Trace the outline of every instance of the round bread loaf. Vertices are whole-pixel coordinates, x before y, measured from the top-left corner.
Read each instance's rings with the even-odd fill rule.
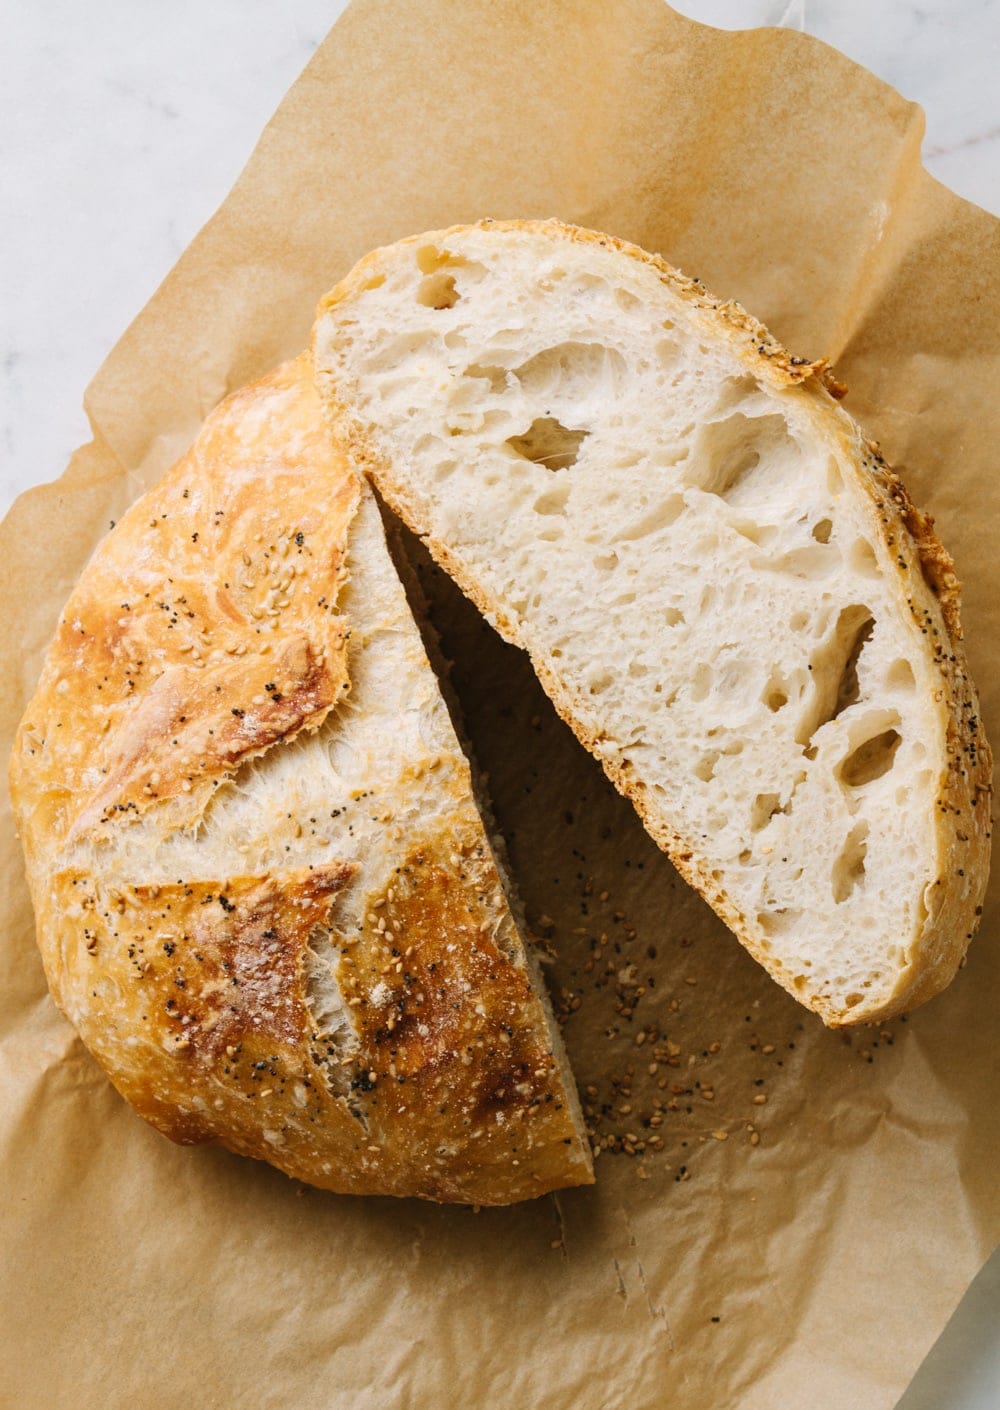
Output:
[[[48,981],[55,998],[119,1090],[155,1127],[179,1142],[217,1141],[328,1190],[503,1204],[592,1179],[589,1144],[532,953],[520,934],[472,791],[470,773],[385,542],[377,505],[329,440],[306,356],[227,399],[208,419],[188,455],[125,515],[96,551],[67,605],[15,743],[9,774]]]

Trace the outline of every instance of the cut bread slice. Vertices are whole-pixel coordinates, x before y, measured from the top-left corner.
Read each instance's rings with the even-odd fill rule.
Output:
[[[37,914],[38,938],[53,995],[118,1088],[158,1129],[180,1142],[216,1141],[328,1189],[499,1205],[593,1179],[578,1102],[530,946],[519,931],[472,789],[470,773],[387,548],[375,499],[330,444],[306,357],[231,397],[210,416],[189,454],[121,520],[90,561],[66,608],[12,753],[11,788]]]
[[[551,222],[485,223],[417,236],[366,257],[322,302],[312,344],[322,393],[356,462],[505,638],[525,648],[557,708],[636,806],[652,836],[778,982],[833,1026],[876,1020],[923,1002],[951,980],[975,926],[988,869],[990,759],[963,653],[953,566],[924,517],[827,388],[823,368],[788,356],[758,323],[653,257],[609,237]]]

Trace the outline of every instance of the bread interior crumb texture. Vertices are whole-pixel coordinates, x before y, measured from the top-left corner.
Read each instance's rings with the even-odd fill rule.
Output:
[[[948,756],[940,677],[903,594],[892,536],[879,531],[871,493],[858,481],[859,434],[816,382],[782,386],[708,329],[696,298],[677,296],[655,267],[592,241],[585,247],[531,232],[499,234],[472,226],[430,243],[405,242],[354,275],[343,307],[335,290],[317,326],[315,353],[329,397],[356,416],[354,447],[382,490],[505,635],[526,648],[560,709],[638,806],[649,828],[781,983],[832,1021],[855,1021],[891,1008],[928,927],[944,849],[934,817]]]

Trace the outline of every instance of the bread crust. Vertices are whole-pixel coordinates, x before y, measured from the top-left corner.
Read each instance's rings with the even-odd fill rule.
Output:
[[[325,725],[334,744],[349,681],[351,623],[339,606],[348,576],[351,528],[363,489],[343,455],[331,446],[305,355],[229,398],[209,418],[187,456],[131,510],[99,547],[68,602],[13,748],[9,784],[27,860],[43,961],[52,993],[119,1091],[158,1129],[182,1144],[214,1140],[328,1190],[500,1205],[593,1179],[590,1156],[460,757],[441,773],[435,816],[377,862],[344,860],[335,835],[317,862],[283,870],[235,857],[225,875],[136,876],[125,845],[131,829],[153,829],[158,845],[201,826],[219,789],[247,763]],[[343,1004],[339,1023],[320,1018],[311,982],[318,967]],[[416,703],[428,682],[413,683]]]
[[[767,329],[735,302],[722,302],[658,257],[615,237],[555,221],[486,221],[413,236],[398,246],[443,245],[466,231],[524,232],[559,241],[610,248],[650,268],[697,313],[707,336],[727,344],[753,375],[777,388],[801,387],[810,398],[809,415],[818,437],[837,446],[854,468],[874,537],[893,552],[899,588],[936,675],[935,705],[945,725],[948,756],[939,776],[934,814],[939,866],[924,898],[925,917],[921,929],[907,944],[908,962],[889,990],[873,988],[851,1009],[838,1006],[822,993],[812,992],[763,945],[750,918],[740,912],[687,840],[669,826],[625,764],[601,755],[601,737],[580,719],[574,700],[543,657],[532,655],[532,664],[558,712],[587,748],[596,754],[614,785],[633,802],[648,831],[685,879],[698,890],[749,951],[780,984],[834,1028],[880,1021],[925,1002],[951,982],[977,926],[989,871],[992,761],[962,643],[959,585],[951,559],[934,532],[932,519],[914,507],[898,477],[887,467],[878,450],[836,404],[846,389],[831,375],[826,360],[811,362],[788,353]],[[444,540],[428,532],[417,504],[339,390],[334,376],[320,373],[320,389],[349,454],[475,605],[508,641],[529,651],[518,622],[482,592]],[[319,341],[324,315],[380,277],[383,251],[370,253],[320,302],[313,337],[314,359],[321,364]]]

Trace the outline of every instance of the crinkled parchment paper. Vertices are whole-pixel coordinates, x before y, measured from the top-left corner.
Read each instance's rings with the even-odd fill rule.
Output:
[[[144,1125],[115,1094],[47,997],[7,804],[2,817],[4,932],[0,951],[2,1404],[12,1410],[196,1407],[543,1407],[548,1410],[891,1406],[995,1241],[1000,1211],[996,887],[966,968],[948,992],[908,1019],[847,1037],[829,1032],[766,978],[648,841],[633,814],[557,721],[525,668],[425,569],[473,738],[531,917],[558,951],[551,972],[578,1077],[612,1147],[598,1157],[596,1188],[489,1212],[323,1195],[217,1149],[177,1149]],[[921,111],[835,52],[793,31],[721,33],[685,21],[656,0],[464,0],[355,0],[284,101],[231,194],[97,374],[86,399],[95,434],[58,483],[22,496],[3,526],[3,732],[9,738],[70,585],[110,519],[170,464],[221,395],[304,346],[316,300],[367,248],[417,230],[476,218],[556,215],[639,241],[753,310],[798,354],[833,357],[858,415],[938,522],[964,581],[968,647],[993,739],[1000,740],[1000,597],[993,580],[1000,497],[1000,223],[939,187],[919,166]]]

